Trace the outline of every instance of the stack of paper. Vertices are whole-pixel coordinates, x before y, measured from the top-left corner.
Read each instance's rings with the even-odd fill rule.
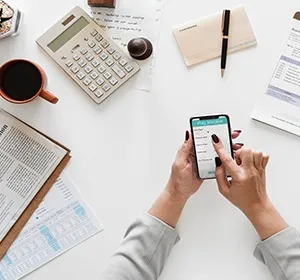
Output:
[[[103,227],[89,208],[78,192],[75,187],[66,175],[62,175],[56,182],[47,195],[45,199],[40,205],[26,225],[23,229],[18,238],[13,244],[0,262],[0,280],[17,280],[53,259],[92,236],[101,231]]]
[[[66,148],[50,138],[46,136],[4,111],[0,109],[0,207],[0,260],[11,245],[39,204],[45,196],[63,169],[66,165],[70,158],[70,150]]]

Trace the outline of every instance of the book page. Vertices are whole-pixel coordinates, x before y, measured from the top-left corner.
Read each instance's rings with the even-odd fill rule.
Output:
[[[4,111],[0,110],[0,243],[17,220],[49,177],[53,172],[67,153],[67,151],[49,140],[28,126]]]
[[[23,229],[21,233],[0,262],[0,280],[16,280],[21,278],[57,257],[70,249],[103,230],[103,226],[83,199],[77,189],[69,178],[63,173],[58,179]]]

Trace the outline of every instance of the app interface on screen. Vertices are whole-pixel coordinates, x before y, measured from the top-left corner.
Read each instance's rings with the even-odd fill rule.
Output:
[[[193,131],[196,154],[197,163],[198,163],[199,174],[201,178],[214,178],[216,166],[215,165],[215,157],[217,157],[217,154],[214,149],[212,144],[212,140],[211,135],[215,134],[220,138],[223,143],[225,149],[231,154],[231,149],[229,139],[228,120],[226,116],[222,116],[214,119],[207,119],[203,120],[197,119],[192,120],[192,127]]]

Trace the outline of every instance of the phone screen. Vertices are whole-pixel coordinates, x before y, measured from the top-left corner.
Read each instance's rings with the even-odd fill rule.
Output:
[[[191,119],[191,125],[193,137],[197,168],[199,177],[203,179],[215,178],[215,157],[218,156],[212,144],[212,140],[211,135],[216,134],[221,140],[225,149],[232,155],[232,146],[230,124],[229,117],[225,115],[216,116],[196,117]]]

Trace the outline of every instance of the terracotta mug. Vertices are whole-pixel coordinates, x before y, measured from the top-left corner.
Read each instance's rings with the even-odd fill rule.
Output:
[[[15,59],[7,62],[0,67],[0,95],[6,100],[13,103],[18,104],[22,104],[27,103],[33,100],[39,96],[48,101],[54,104],[58,102],[58,98],[51,93],[45,90],[47,79],[46,75],[43,69],[38,65],[30,61],[23,59]]]

